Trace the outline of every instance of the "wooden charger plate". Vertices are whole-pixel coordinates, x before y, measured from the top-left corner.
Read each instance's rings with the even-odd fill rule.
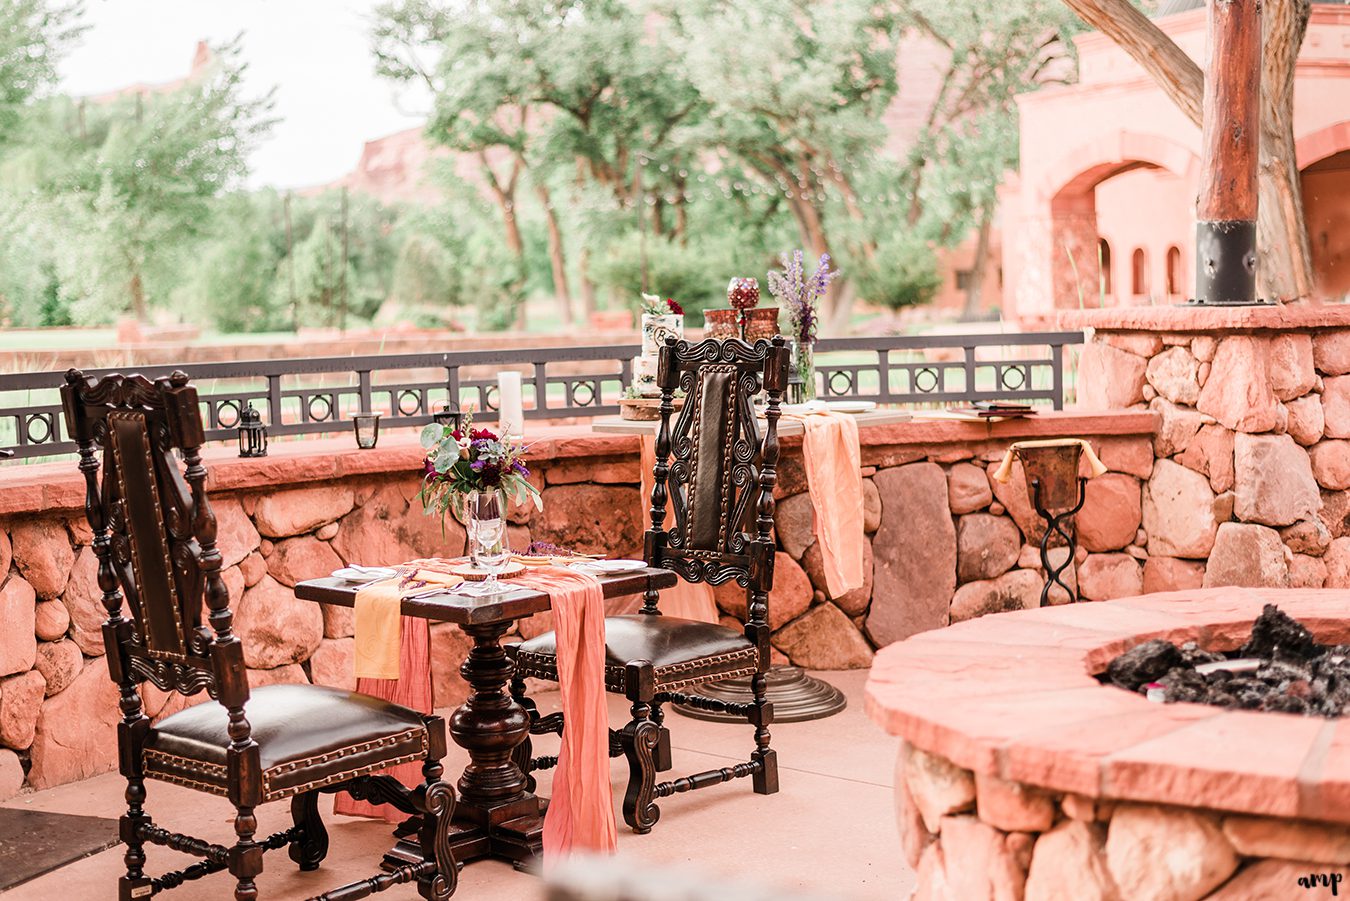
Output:
[[[476,568],[472,562],[467,561],[450,568],[453,573],[462,577],[467,581],[485,581],[489,575],[486,571]],[[509,578],[523,573],[527,567],[521,563],[511,559],[497,574],[498,578]]]

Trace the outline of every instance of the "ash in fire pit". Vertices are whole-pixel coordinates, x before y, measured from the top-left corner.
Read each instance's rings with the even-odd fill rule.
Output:
[[[1328,646],[1318,645],[1309,630],[1269,603],[1254,623],[1251,639],[1239,650],[1225,654],[1204,651],[1191,642],[1179,646],[1159,638],[1142,643],[1112,660],[1101,680],[1167,702],[1185,701],[1240,709],[1276,711],[1328,717],[1350,716],[1350,645]]]

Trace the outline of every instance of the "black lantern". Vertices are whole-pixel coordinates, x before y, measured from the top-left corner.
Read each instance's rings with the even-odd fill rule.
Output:
[[[453,431],[460,431],[462,423],[462,414],[457,404],[450,402],[445,402],[439,411],[435,412],[432,417],[435,423],[444,427],[448,427]]]
[[[380,413],[376,412],[362,412],[352,415],[357,445],[359,449],[370,449],[375,447],[378,441]]]
[[[239,451],[239,456],[251,458],[267,456],[267,430],[262,422],[259,412],[249,403],[241,413],[238,429]]]

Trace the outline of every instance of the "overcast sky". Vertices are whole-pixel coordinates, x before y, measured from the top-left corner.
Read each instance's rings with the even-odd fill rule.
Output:
[[[251,91],[260,94],[275,85],[277,123],[271,135],[253,154],[251,184],[296,187],[331,181],[354,167],[364,141],[419,124],[428,104],[425,95],[395,88],[376,78],[367,37],[371,12],[378,0],[85,0],[85,22],[90,26],[62,66],[62,92],[78,95],[103,93],[137,82],[165,82],[181,77],[188,71],[197,40],[220,43],[242,33]]]

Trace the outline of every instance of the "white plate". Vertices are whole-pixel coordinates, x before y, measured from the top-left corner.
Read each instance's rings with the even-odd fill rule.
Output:
[[[829,408],[823,401],[814,400],[799,404],[784,404],[779,407],[782,413],[807,413],[822,412]]]
[[[876,406],[876,402],[866,401],[833,401],[827,403],[827,408],[832,411],[854,414],[869,412],[875,410]]]
[[[353,583],[366,583],[394,577],[397,573],[395,569],[383,567],[360,567],[352,566],[336,570],[331,574],[334,578]]]
[[[646,567],[645,561],[624,559],[615,559],[613,560],[598,560],[572,564],[574,568],[594,573],[607,574],[614,574],[637,571]]]

